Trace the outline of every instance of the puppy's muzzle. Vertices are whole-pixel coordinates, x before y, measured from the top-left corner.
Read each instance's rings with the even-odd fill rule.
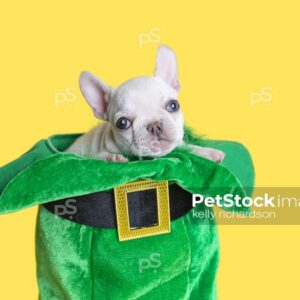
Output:
[[[151,123],[146,126],[147,131],[151,133],[153,135],[160,136],[163,132],[163,123],[159,121],[156,121]]]

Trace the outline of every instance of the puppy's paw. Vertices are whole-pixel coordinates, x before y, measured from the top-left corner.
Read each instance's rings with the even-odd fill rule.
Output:
[[[128,159],[123,156],[124,155],[118,154],[114,154],[107,156],[105,160],[107,161],[114,162],[128,162]]]
[[[195,147],[192,149],[192,153],[197,155],[208,159],[218,163],[221,163],[225,157],[225,153],[219,150],[214,149],[210,148],[202,147]]]
[[[203,157],[205,157],[215,162],[220,163],[223,161],[225,157],[225,153],[219,150],[207,148],[206,149],[203,154]]]

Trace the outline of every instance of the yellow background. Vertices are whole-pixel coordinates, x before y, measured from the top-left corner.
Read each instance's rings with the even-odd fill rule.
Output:
[[[298,1],[264,1],[260,0],[244,1],[107,1],[42,1],[2,1],[0,9],[1,46],[0,65],[0,124],[1,136],[0,165],[7,163],[22,154],[37,141],[55,133],[81,132],[90,129],[96,122],[78,90],[77,82],[80,71],[87,69],[96,73],[105,81],[114,86],[131,77],[151,74],[154,68],[154,58],[158,42],[168,44],[177,52],[182,90],[180,99],[188,124],[210,138],[234,140],[240,141],[250,149],[256,166],[256,186],[300,186],[299,135],[299,110],[300,96],[299,83],[300,57],[299,36],[300,22]],[[299,299],[299,238],[300,228],[296,226],[220,226],[221,252],[221,263],[218,278],[219,296],[220,300],[285,299]],[[36,208],[0,217],[0,299],[37,299],[37,289],[35,278],[34,247],[34,232]],[[251,106],[252,93],[259,93],[267,87],[272,101],[262,101]],[[69,88],[76,92],[76,99],[67,98],[56,106],[54,101]],[[151,43],[139,45],[139,39],[148,37],[151,32],[160,36],[150,35]]]

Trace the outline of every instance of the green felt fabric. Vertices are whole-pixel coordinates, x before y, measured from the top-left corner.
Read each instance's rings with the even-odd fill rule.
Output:
[[[162,299],[162,294],[165,299],[216,299],[215,279],[218,263],[219,247],[216,227],[211,219],[203,219],[200,223],[193,220],[193,211],[207,211],[211,209],[199,205],[183,217],[172,222],[171,233],[124,242],[118,242],[116,229],[99,229],[77,224],[53,215],[41,206],[39,210],[36,238],[37,274],[41,299],[75,299]],[[221,141],[208,141],[197,138],[187,130],[185,139],[196,144],[211,146],[225,151],[227,155],[222,165],[207,160],[188,153],[185,149],[176,149],[164,158],[124,163],[112,163],[61,152],[75,139],[76,135],[52,137],[48,140],[39,142],[33,149],[14,162],[0,169],[0,213],[8,213],[36,205],[64,198],[110,189],[118,185],[140,179],[169,180],[175,182],[183,188],[193,193],[219,194],[232,193],[244,196],[247,192],[243,187],[253,187],[254,174],[251,159],[246,149],[238,143]],[[246,211],[247,208],[232,207],[233,211]]]

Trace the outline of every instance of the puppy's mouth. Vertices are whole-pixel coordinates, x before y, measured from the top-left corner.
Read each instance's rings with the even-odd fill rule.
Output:
[[[153,148],[159,148],[163,149],[166,148],[170,148],[172,144],[172,142],[165,138],[158,137],[157,140],[155,140],[150,143],[150,147]]]
[[[169,153],[177,146],[178,146],[178,142],[176,140],[172,140],[162,137],[157,137],[157,138],[150,141],[146,143],[139,144],[135,143],[135,147],[133,147],[137,149],[133,149],[134,154],[141,157],[146,157],[144,156],[153,157],[160,157],[165,155]]]

